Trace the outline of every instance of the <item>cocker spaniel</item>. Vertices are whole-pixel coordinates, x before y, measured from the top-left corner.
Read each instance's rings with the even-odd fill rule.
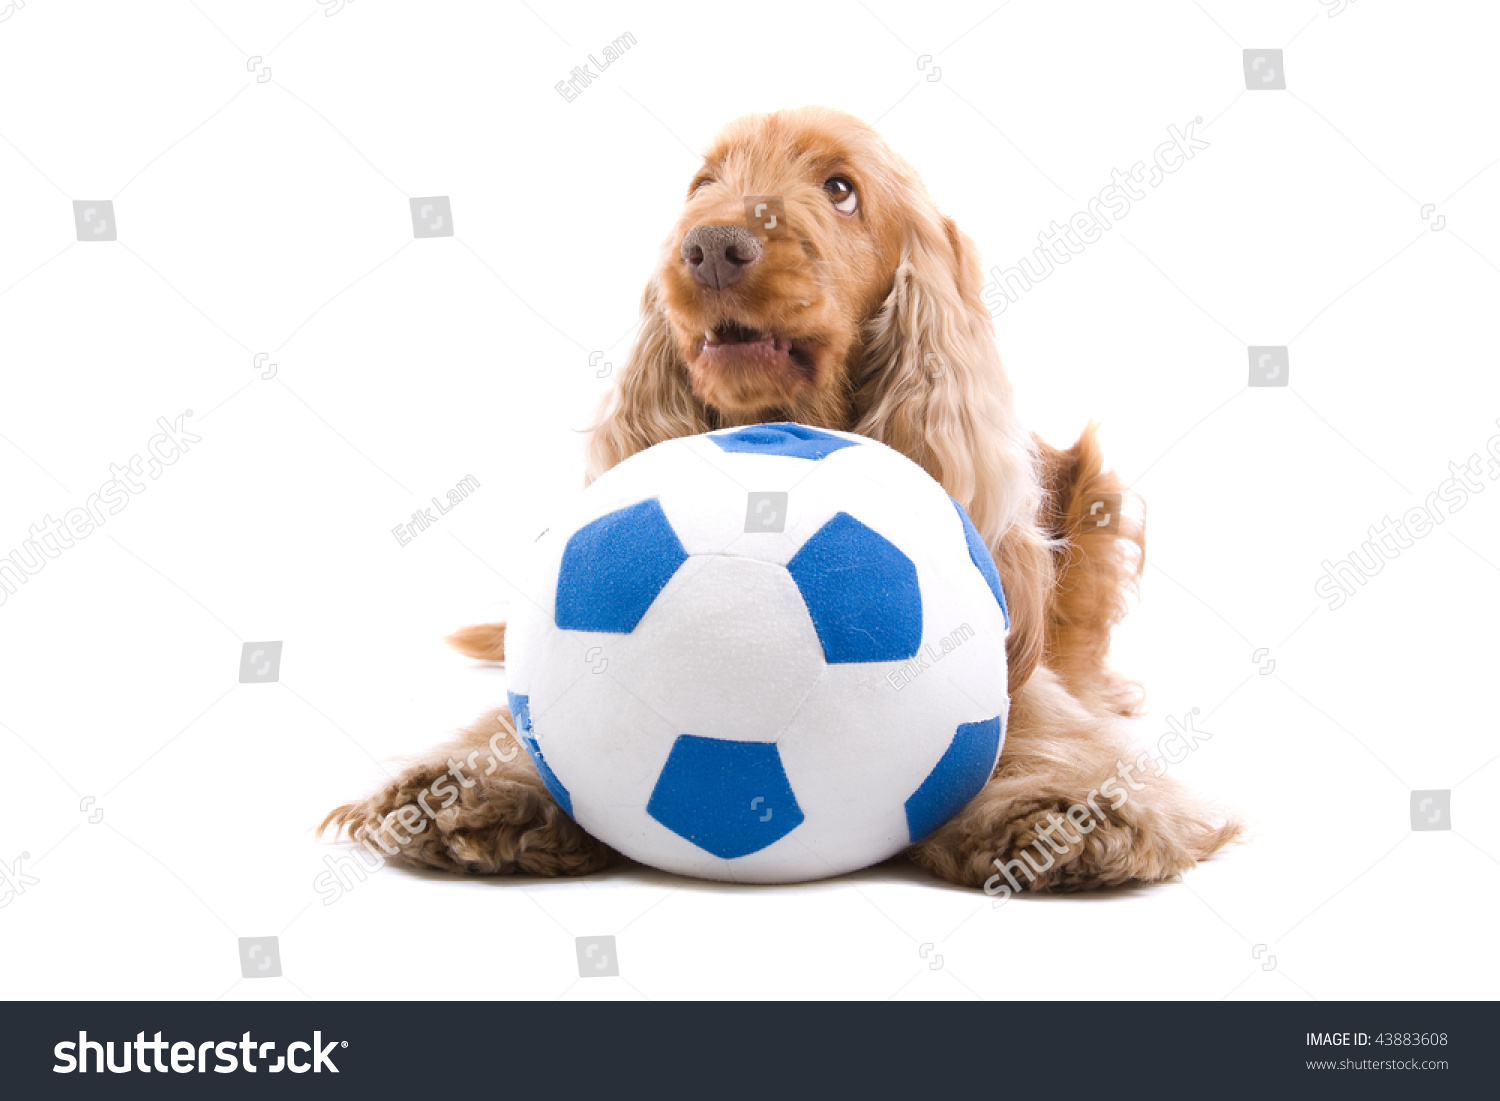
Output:
[[[587,444],[589,479],[659,441],[735,425],[787,420],[860,433],[895,448],[922,466],[967,510],[995,557],[1013,612],[1008,648],[1011,709],[1003,751],[988,785],[950,822],[907,851],[911,860],[949,881],[996,891],[1090,888],[1173,877],[1240,835],[1239,822],[1217,817],[1132,747],[1122,720],[1139,709],[1139,690],[1106,666],[1109,637],[1144,562],[1144,528],[1137,508],[1106,528],[1088,521],[1093,502],[1126,489],[1104,466],[1092,423],[1071,449],[1056,450],[1020,425],[981,292],[981,271],[972,242],[937,210],[914,172],[868,125],[832,109],[806,108],[738,119],[720,132],[696,174],[643,297],[641,331]],[[624,859],[575,823],[552,799],[525,753],[496,751],[496,738],[512,727],[501,707],[424,756],[366,800],[339,807],[324,821],[409,863],[474,874],[584,875]],[[449,642],[472,658],[504,660],[504,624],[462,629]]]

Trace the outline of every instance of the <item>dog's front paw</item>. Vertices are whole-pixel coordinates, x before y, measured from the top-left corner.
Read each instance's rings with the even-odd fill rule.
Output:
[[[1067,816],[1069,807],[1060,804],[1036,809],[1011,823],[1007,847],[990,858],[993,872],[1014,891],[1079,890],[1117,885],[1134,880],[1152,882],[1171,877],[1191,866],[1195,859],[1172,851],[1133,821],[1077,813],[1071,821]]]
[[[1001,819],[963,814],[911,851],[913,860],[947,879],[996,891],[1074,891],[1172,879],[1241,835],[1242,825],[1234,820],[1216,824],[1175,803],[1175,792],[1159,787],[1148,796],[1112,809],[1107,801],[1012,804]]]
[[[491,758],[491,775],[474,769],[472,747],[486,745],[485,734],[496,728],[503,713],[498,712],[467,730],[463,741],[438,750],[422,762],[411,766],[366,799],[335,808],[318,828],[320,833],[330,827],[398,862],[470,874],[508,874],[516,872],[549,876],[588,874],[618,862],[619,855],[579,827],[552,798],[526,754],[515,751],[509,760]]]

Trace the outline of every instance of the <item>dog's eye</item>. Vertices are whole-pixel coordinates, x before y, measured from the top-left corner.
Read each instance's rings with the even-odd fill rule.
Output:
[[[822,187],[830,197],[835,208],[843,214],[853,214],[858,208],[858,196],[851,182],[846,178],[839,176],[829,178]]]
[[[694,180],[690,188],[690,194],[694,194],[703,187],[713,183],[714,181],[711,177],[701,176]]]

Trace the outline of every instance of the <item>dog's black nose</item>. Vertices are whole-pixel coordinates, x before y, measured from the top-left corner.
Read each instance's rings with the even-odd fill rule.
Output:
[[[698,225],[685,236],[680,253],[689,267],[696,282],[716,291],[721,291],[740,281],[750,266],[760,259],[762,250],[759,238],[741,225]]]

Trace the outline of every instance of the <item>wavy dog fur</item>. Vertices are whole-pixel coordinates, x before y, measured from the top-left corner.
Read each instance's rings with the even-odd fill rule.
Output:
[[[1108,531],[1084,523],[1099,494],[1130,494],[1105,464],[1092,423],[1070,449],[1057,449],[1034,437],[1020,423],[981,293],[982,276],[974,245],[934,205],[913,170],[858,119],[821,107],[737,119],[715,138],[642,297],[642,322],[635,344],[588,442],[588,479],[657,442],[732,425],[785,419],[863,434],[892,446],[922,466],[969,512],[999,566],[1013,616],[1008,651],[1012,708],[1003,753],[986,788],[950,823],[907,851],[913,861],[950,881],[979,887],[1048,832],[1054,859],[1029,885],[1033,889],[1078,889],[1171,878],[1240,836],[1239,822],[1216,813],[1167,777],[1145,777],[1087,833],[1051,832],[1054,819],[1080,804],[1136,755],[1122,720],[1139,711],[1141,691],[1107,667],[1109,640],[1144,563],[1144,519],[1139,501]],[[509,716],[498,708],[364,800],[337,808],[324,822],[359,839],[380,835],[409,863],[473,873],[583,874],[622,859],[559,810],[523,754],[474,784],[404,841],[392,828],[395,813],[487,741]],[[758,235],[728,254],[737,281],[723,287],[695,276],[694,228],[746,226],[745,196],[777,196],[790,232]],[[448,641],[478,660],[504,660],[504,624],[469,626]],[[726,348],[714,336],[727,330],[748,342]]]

